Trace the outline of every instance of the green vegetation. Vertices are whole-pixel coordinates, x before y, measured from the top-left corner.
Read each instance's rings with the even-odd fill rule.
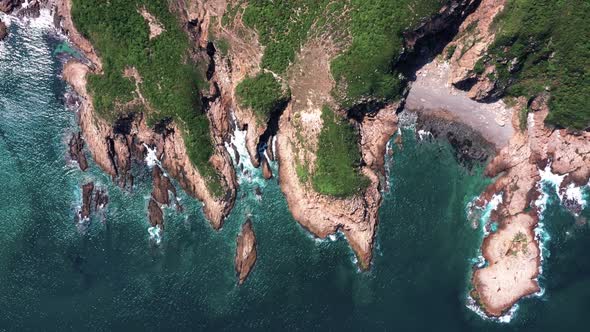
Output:
[[[323,107],[322,112],[323,127],[319,137],[319,145],[317,153],[316,168],[312,178],[312,183],[315,190],[322,194],[340,197],[347,197],[358,193],[362,190],[367,187],[370,182],[368,178],[359,173],[359,165],[361,157],[358,145],[358,134],[352,126],[346,120],[342,119],[326,106]]]
[[[448,47],[446,55],[446,60],[450,60],[454,54],[456,50],[457,46],[456,45],[452,45]]]
[[[296,172],[299,179],[301,183],[307,183],[309,179],[309,172],[306,166],[301,164],[297,162],[296,167]]]
[[[254,77],[249,77],[241,81],[236,88],[236,92],[241,106],[251,108],[257,117],[258,121],[265,123],[269,120],[271,114],[282,104],[290,98],[289,93],[285,93],[280,83],[275,78],[272,73],[261,73]]]
[[[528,241],[526,236],[527,235],[520,231],[516,234],[515,234],[511,242],[511,245],[507,252],[507,255],[511,255],[516,256],[521,251],[524,255],[528,254]]]
[[[204,81],[201,69],[191,62],[188,55],[190,47],[188,37],[182,29],[174,14],[169,11],[169,2],[165,0],[112,0],[108,1],[90,0],[74,0],[72,11],[73,20],[80,31],[93,43],[103,62],[103,75],[90,75],[88,85],[97,113],[109,121],[113,121],[121,115],[132,112],[145,111],[149,125],[153,125],[164,119],[173,119],[182,130],[190,158],[201,174],[206,178],[212,192],[217,195],[222,194],[219,176],[209,161],[215,150],[210,136],[208,119],[202,109],[199,90]],[[138,11],[143,8],[155,16],[165,29],[162,34],[150,40],[148,24]],[[138,100],[134,78],[124,77],[125,68],[137,68],[142,81],[138,88],[149,106],[147,111]]]
[[[226,56],[228,54],[230,47],[230,46],[229,42],[225,39],[221,38],[223,39],[216,39],[214,43],[216,48],[220,53],[222,56]]]
[[[590,2],[586,0],[510,0],[501,14],[496,18],[494,25],[497,30],[496,39],[490,48],[487,63],[495,65],[497,69],[498,86],[506,89],[508,96],[520,96],[533,97],[548,88],[551,92],[550,113],[546,120],[550,124],[577,129],[583,129],[590,126],[590,77],[590,25],[587,20],[590,15]]]
[[[285,1],[249,0],[239,1],[228,9],[222,21],[223,25],[229,25],[234,19],[238,10],[247,2],[243,15],[245,25],[257,31],[260,42],[265,48],[261,67],[278,75],[284,75],[301,47],[309,37],[325,34],[331,37],[336,48],[341,49],[341,54],[332,61],[331,70],[337,84],[333,94],[340,106],[346,108],[367,100],[391,101],[398,98],[403,87],[399,72],[394,70],[394,66],[402,51],[403,32],[440,9],[443,0],[295,0]],[[296,165],[297,173],[302,183],[311,178],[314,189],[323,194],[343,197],[355,194],[368,185],[368,179],[357,172],[361,157],[357,146],[358,134],[346,121],[337,119],[331,110],[324,108],[322,115],[324,126],[321,133],[315,174],[310,177],[304,165]],[[279,99],[278,83],[267,73],[256,77],[247,79],[238,86],[237,93],[242,105],[253,108],[261,120],[267,119]]]
[[[260,43],[266,47],[262,62],[263,68],[268,69],[278,74],[283,73],[294,60],[296,53],[305,40],[312,25],[322,13],[330,0],[282,0],[278,1],[258,0],[249,0],[243,16],[244,23],[258,32]]]
[[[338,84],[335,94],[342,106],[348,107],[364,99],[371,98],[382,100],[393,100],[398,98],[402,87],[399,74],[392,69],[402,50],[402,32],[414,25],[422,18],[430,15],[439,10],[443,1],[439,0],[352,0],[339,1],[319,0],[302,0],[280,1],[253,0],[249,1],[244,13],[244,23],[258,32],[260,43],[266,47],[261,66],[281,75],[294,60],[296,53],[315,28],[335,35],[350,34],[352,45],[332,62],[332,73]],[[348,18],[337,17],[342,24],[326,26],[331,23],[328,17],[334,18],[343,13],[348,13]],[[240,4],[230,9],[232,14]]]
[[[421,18],[431,15],[441,8],[441,0],[349,0],[352,7],[350,28],[353,40],[350,48],[332,61],[332,73],[337,83],[335,94],[338,101],[345,107],[349,107],[365,99],[376,99],[382,101],[390,101],[399,98],[402,87],[403,88],[399,73],[393,69],[394,65],[402,51],[403,41],[402,32],[416,24]]]

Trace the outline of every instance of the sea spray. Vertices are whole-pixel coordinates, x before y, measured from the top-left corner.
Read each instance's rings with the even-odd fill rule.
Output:
[[[162,240],[162,230],[159,225],[156,225],[156,226],[148,228],[148,232],[150,240],[151,241],[156,245],[160,245]]]
[[[157,165],[161,168],[161,164],[157,157],[157,147],[150,148],[147,144],[143,143],[143,144],[146,149],[147,153],[145,159],[145,161],[147,165],[150,169]]]

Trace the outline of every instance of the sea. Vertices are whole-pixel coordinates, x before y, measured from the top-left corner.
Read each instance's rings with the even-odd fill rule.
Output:
[[[290,213],[276,178],[265,182],[258,170],[253,168],[247,158],[240,158],[245,171],[239,171],[240,188],[236,205],[220,231],[213,230],[202,214],[201,203],[180,192],[179,198],[185,212],[179,213],[172,208],[165,209],[166,229],[161,235],[148,232],[147,206],[151,182],[149,166],[141,166],[133,190],[121,190],[90,160],[90,169],[84,173],[67,156],[67,143],[71,134],[78,131],[75,111],[65,107],[64,96],[70,89],[60,77],[63,58],[76,55],[65,38],[56,32],[46,12],[38,19],[21,21],[7,16],[10,35],[0,46],[0,331],[160,331],[241,330],[448,331],[589,331],[585,318],[590,308],[590,227],[580,222],[582,216],[590,219],[588,206],[577,218],[563,208],[553,186],[546,184],[545,207],[539,238],[543,244],[542,293],[521,300],[508,316],[496,321],[481,316],[469,303],[471,271],[478,260],[487,212],[472,227],[469,205],[491,181],[482,175],[485,164],[468,169],[459,164],[449,143],[418,134],[410,125],[400,130],[404,146],[391,145],[393,154],[387,158],[389,188],[384,193],[372,267],[368,272],[358,271],[353,254],[342,234],[318,240],[296,223]],[[238,231],[246,219],[251,218],[258,241],[258,260],[246,283],[238,287],[233,262]],[[81,185],[91,181],[107,191],[110,199],[107,208],[82,225],[74,220],[81,203]],[[232,139],[245,157],[244,133],[237,131]],[[588,189],[583,189],[583,198],[588,200]]]

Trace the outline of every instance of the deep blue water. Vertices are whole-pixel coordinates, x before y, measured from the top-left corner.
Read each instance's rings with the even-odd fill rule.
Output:
[[[199,203],[182,194],[185,213],[181,214],[166,210],[166,231],[160,247],[149,240],[146,208],[150,190],[150,171],[146,168],[131,193],[120,190],[94,165],[85,174],[66,160],[66,141],[76,129],[75,114],[64,107],[63,96],[67,89],[59,76],[61,67],[57,53],[69,49],[50,28],[38,22],[31,26],[13,21],[10,36],[0,47],[0,330],[14,331],[31,330],[264,330],[326,330],[469,331],[586,331],[584,317],[590,306],[590,261],[586,257],[590,244],[589,225],[576,226],[573,217],[563,210],[553,192],[544,219],[551,240],[546,244],[550,255],[544,260],[544,296],[522,300],[514,319],[508,324],[485,321],[465,306],[471,268],[482,238],[482,230],[473,230],[466,216],[466,205],[490,183],[481,176],[481,167],[469,172],[457,164],[447,143],[416,140],[410,129],[404,131],[404,149],[396,149],[390,163],[390,187],[381,209],[374,264],[370,272],[359,273],[344,238],[320,241],[313,238],[292,219],[276,180],[263,182],[256,170],[252,182],[242,176],[238,203],[220,232],[213,231],[202,216]],[[244,285],[238,288],[233,268],[236,235],[247,215],[252,218],[259,245],[257,266]],[[109,191],[110,201],[104,222],[95,217],[87,231],[81,232],[74,222],[75,211],[81,200],[80,185],[91,180]],[[253,193],[255,186],[262,186],[263,198],[259,201]]]

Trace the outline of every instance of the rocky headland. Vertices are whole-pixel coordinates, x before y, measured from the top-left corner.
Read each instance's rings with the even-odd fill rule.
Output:
[[[477,200],[477,205],[483,208],[498,194],[502,199],[491,214],[490,221],[498,224],[498,229],[483,240],[482,253],[487,264],[473,272],[471,297],[487,315],[498,317],[503,315],[521,298],[539,292],[538,278],[542,259],[535,231],[539,221],[540,208],[535,201],[543,194],[540,171],[550,167],[551,172],[564,176],[559,192],[567,202],[567,186],[585,186],[590,178],[590,133],[546,126],[545,120],[549,112],[550,92],[544,92],[528,100],[522,97],[512,101],[512,108],[497,99],[502,96],[502,90],[497,88],[494,78],[495,68],[491,66],[476,70],[478,63],[494,40],[495,31],[492,27],[494,17],[504,9],[505,1],[483,0],[477,9],[463,22],[456,37],[444,50],[446,61],[426,66],[425,81],[438,80],[438,85],[446,88],[454,98],[467,96],[475,101],[484,101],[488,103],[476,103],[469,101],[464,105],[480,105],[476,107],[462,107],[446,97],[440,104],[455,120],[466,124],[477,130],[487,140],[494,144],[498,153],[488,165],[484,174],[496,179]],[[420,84],[419,77],[416,91],[440,101],[440,89],[431,84]],[[424,107],[419,102],[432,103],[418,94],[411,104],[415,108]],[[523,117],[522,108],[528,111]],[[435,75],[427,77],[434,70]]]
[[[64,67],[63,77],[74,89],[81,98],[81,105],[78,114],[82,135],[95,162],[123,188],[131,188],[133,184],[133,177],[131,166],[133,162],[143,163],[148,153],[152,153],[166,171],[174,178],[187,193],[203,202],[203,210],[206,217],[216,229],[221,228],[224,219],[229,213],[235,200],[236,184],[235,175],[229,155],[221,143],[227,133],[227,116],[218,101],[212,102],[208,113],[211,123],[211,134],[217,143],[215,155],[212,162],[222,176],[225,193],[220,197],[213,196],[204,179],[190,160],[179,128],[173,123],[165,124],[163,128],[151,128],[147,125],[144,114],[129,114],[118,119],[114,123],[110,123],[95,114],[92,102],[92,98],[87,90],[87,76],[91,73],[101,74],[101,60],[92,46],[76,29],[71,18],[71,0],[65,0],[56,2],[58,15],[64,32],[90,62],[90,66],[71,59]],[[150,200],[150,220],[159,220],[154,204]]]

